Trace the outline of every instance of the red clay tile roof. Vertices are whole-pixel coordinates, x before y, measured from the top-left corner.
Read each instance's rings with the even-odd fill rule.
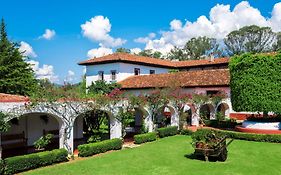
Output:
[[[157,88],[168,87],[177,84],[182,87],[195,87],[218,86],[227,86],[229,85],[230,77],[229,70],[227,69],[217,69],[215,70],[206,70],[188,71],[184,71],[176,73],[155,74],[151,75],[133,76],[130,77],[124,80],[119,82],[122,86],[122,89],[133,89],[152,88],[156,87]]]
[[[200,60],[180,61],[175,61],[165,60],[154,58],[141,56],[125,53],[116,53],[112,54],[97,58],[94,58],[84,61],[77,63],[80,65],[92,65],[109,63],[116,62],[124,62],[140,64],[151,65],[164,67],[173,68],[191,67],[203,65],[209,65],[224,64],[222,63],[228,64],[229,60],[228,58],[217,58],[213,60],[215,61],[204,60]]]
[[[0,94],[0,102],[25,102],[29,101],[29,98],[24,96],[16,95],[1,93]]]

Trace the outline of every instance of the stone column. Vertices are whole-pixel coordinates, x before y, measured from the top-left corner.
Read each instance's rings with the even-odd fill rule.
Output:
[[[111,116],[110,117],[110,139],[117,138],[122,138],[122,125],[120,121],[118,121],[115,117]]]
[[[200,113],[200,109],[201,108],[197,107],[196,106],[195,111],[196,112],[192,113],[192,121],[191,122],[192,126],[199,126],[199,119]]]
[[[179,129],[179,116],[178,112],[174,109],[173,108],[174,111],[171,117],[171,126],[177,126]]]
[[[152,132],[153,130],[153,124],[152,117],[153,116],[149,115],[147,117],[146,115],[144,122],[145,126],[148,130],[148,132]]]
[[[65,132],[65,128],[62,122],[59,122],[59,148],[64,148],[64,144]]]

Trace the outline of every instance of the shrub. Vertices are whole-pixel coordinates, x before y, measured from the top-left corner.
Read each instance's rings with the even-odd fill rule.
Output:
[[[13,174],[24,171],[37,168],[43,166],[50,165],[54,163],[60,162],[67,161],[68,152],[64,149],[55,149],[57,150],[48,151],[37,153],[30,154],[28,155],[18,156],[7,158],[3,161],[5,162],[4,169],[4,174]]]
[[[235,120],[231,119],[227,119],[225,120],[220,121],[216,120],[204,120],[205,125],[208,126],[216,128],[236,128],[234,127],[238,124],[237,123]]]
[[[80,145],[78,146],[79,156],[84,157],[90,156],[101,153],[111,150],[118,150],[122,148],[122,143],[123,143],[121,139],[115,138],[116,139],[107,140],[99,142],[86,144]]]
[[[4,161],[2,160],[0,160],[0,174],[4,174]]]
[[[34,142],[34,147],[39,150],[39,149],[46,148],[46,146],[50,143],[52,138],[54,137],[53,134],[48,134],[46,135],[41,137],[37,140]]]
[[[188,129],[182,129],[180,132],[181,135],[192,135],[193,131]]]
[[[213,130],[215,132],[225,135],[229,138],[244,140],[250,141],[267,142],[281,143],[281,135],[275,134],[259,134],[245,133],[232,131],[218,130]],[[200,132],[210,132],[207,130],[211,130],[212,129],[199,129],[201,130],[205,130]]]
[[[177,126],[168,126],[170,127],[160,128],[157,130],[160,138],[163,138],[164,137],[176,135],[178,133],[178,129]]]
[[[215,130],[205,129],[200,129],[198,130],[192,134],[192,145],[197,148],[214,148],[214,146],[222,140],[225,136],[225,135],[220,133]]]
[[[137,144],[139,144],[147,142],[155,141],[157,137],[157,133],[155,132],[150,132],[150,133],[135,135],[134,138],[134,142]]]

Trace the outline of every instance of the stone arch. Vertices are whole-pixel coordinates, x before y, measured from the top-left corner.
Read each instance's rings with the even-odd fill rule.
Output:
[[[183,111],[186,116],[186,117],[185,121],[187,125],[192,125],[192,117],[196,112],[195,106],[191,103],[186,103],[184,107],[184,111]],[[187,111],[185,108],[187,105],[189,108]]]
[[[172,106],[167,104],[168,105],[164,105],[158,109],[158,113],[156,119],[156,123],[158,126],[159,127],[163,127],[171,125],[172,126],[178,126],[179,122],[179,119],[177,110]]]
[[[202,104],[199,109],[199,114],[201,119],[206,119],[208,120],[215,119],[215,107],[210,103],[204,103],[206,104]]]
[[[56,115],[48,113],[45,111],[30,110],[28,111],[23,111],[22,113],[18,113],[18,115],[16,115],[8,117],[7,122],[11,122],[11,127],[7,132],[1,133],[4,136],[21,134],[24,133],[25,137],[27,140],[27,150],[24,150],[24,153],[31,153],[35,151],[35,149],[33,146],[35,141],[37,140],[44,135],[49,134],[53,134],[53,139],[51,139],[51,143],[46,147],[46,150],[56,149],[59,148],[63,148],[64,140],[60,138],[63,134],[61,129],[63,125],[63,120],[59,117]],[[11,154],[12,156],[17,154],[20,155],[22,150],[19,149],[12,151],[16,154]],[[3,157],[6,157],[6,150],[4,148],[3,153]],[[2,144],[5,144],[4,141],[2,141]],[[8,153],[7,153],[8,156],[10,154]],[[8,150],[8,152],[10,151],[12,150]]]
[[[222,102],[218,104],[216,108],[216,113],[221,112],[221,113],[225,118],[229,118],[230,111],[230,107],[226,102]]]

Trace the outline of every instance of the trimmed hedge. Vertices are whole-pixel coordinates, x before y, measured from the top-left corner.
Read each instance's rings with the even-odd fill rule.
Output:
[[[168,126],[170,127],[160,128],[157,130],[158,132],[159,137],[162,138],[164,137],[176,135],[178,132],[178,127],[176,126]]]
[[[216,132],[225,135],[229,138],[237,139],[242,140],[253,141],[264,142],[268,142],[281,143],[281,135],[275,134],[257,134],[245,133],[232,131],[218,130],[213,130]],[[213,129],[209,129],[204,128],[199,130],[211,130]]]
[[[4,161],[2,160],[0,160],[0,174],[4,174]]]
[[[205,126],[208,126],[216,128],[235,128],[236,125],[238,125],[237,122],[229,120],[222,121],[214,120],[206,120],[203,122],[207,125]]]
[[[157,138],[157,133],[155,132],[152,132],[143,134],[136,135],[134,136],[134,140],[135,144],[139,144],[147,142],[155,141]]]
[[[99,142],[86,144],[80,145],[78,147],[79,155],[80,157],[84,157],[91,156],[96,154],[103,153],[110,150],[118,150],[122,148],[123,141],[121,139],[115,138],[116,139],[107,140]]]
[[[56,150],[40,152],[41,153],[35,153],[27,155],[19,156],[12,157],[4,159],[4,173],[2,174],[13,174],[28,170],[33,169],[44,166],[49,165],[60,162],[63,162],[68,160],[67,158],[68,154],[67,150],[63,149],[56,149]]]
[[[188,129],[182,129],[181,131],[180,129],[180,134],[183,135],[192,135],[193,131]]]

